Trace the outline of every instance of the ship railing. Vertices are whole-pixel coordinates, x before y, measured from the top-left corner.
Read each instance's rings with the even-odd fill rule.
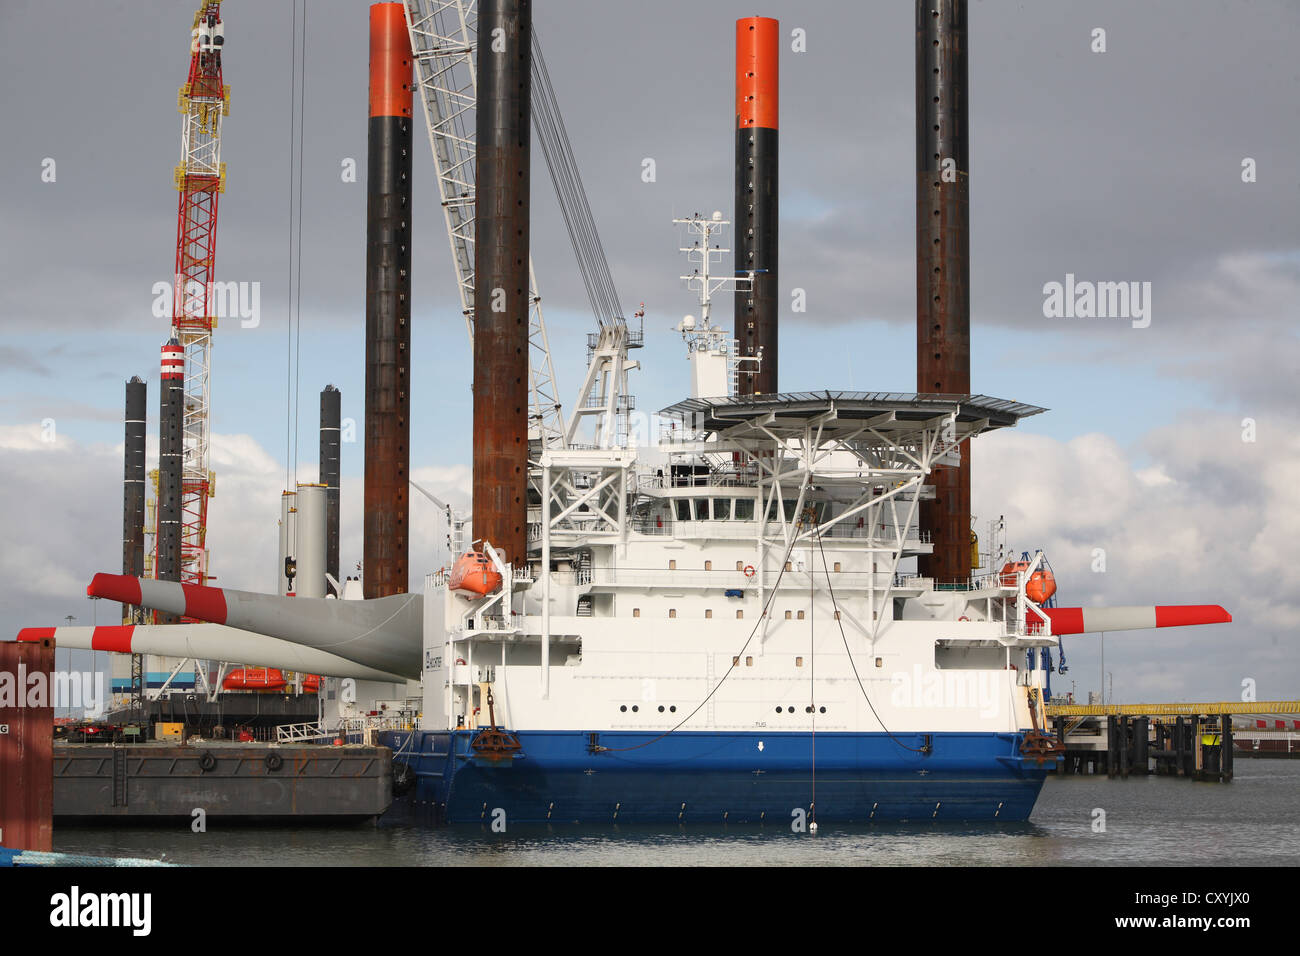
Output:
[[[366,743],[373,743],[373,733],[382,730],[413,730],[417,719],[409,714],[385,714],[343,718],[328,722],[318,721],[279,725],[277,729],[277,743],[312,743],[322,741],[331,741],[341,738],[345,740],[352,736],[360,736]]]
[[[489,615],[480,615],[472,618],[460,626],[461,633],[487,631],[502,632],[515,630],[518,626],[513,620],[507,621],[503,616]]]
[[[637,518],[631,524],[631,529],[636,533],[646,535],[662,535],[667,536],[672,534],[673,520],[660,518],[659,519]]]
[[[757,533],[757,522],[751,519],[685,520],[664,519],[661,528],[654,520],[634,523],[634,529],[640,533],[666,535],[682,538],[728,539],[753,540]],[[898,545],[899,539],[895,526],[874,524],[859,528],[847,522],[826,526],[821,533],[822,537],[831,540],[860,540],[888,548]],[[902,546],[906,548],[932,543],[931,533],[911,528],[902,540]],[[780,524],[775,520],[769,520],[768,533],[779,533]]]
[[[947,581],[937,582],[931,577],[913,574],[896,574],[895,586],[913,588],[932,588],[937,591],[947,591],[960,592],[990,589],[1005,589],[1005,585],[999,580],[1000,575],[996,573],[985,573],[957,581]],[[928,533],[922,533],[922,540],[928,542]]]
[[[595,568],[591,570],[589,583],[596,586],[676,589],[688,588],[728,590],[758,588],[758,575],[748,576],[742,568],[698,569],[647,569]],[[887,571],[832,571],[830,573],[832,583],[836,589],[873,588],[883,590],[889,585],[890,577]],[[810,586],[825,587],[827,573],[819,566],[810,572],[806,567],[793,566],[780,575],[780,590],[799,589],[806,591]],[[770,568],[766,575],[766,587],[774,587],[779,571]]]
[[[750,488],[757,487],[758,469],[742,467],[738,469],[714,471],[707,474],[667,475],[658,470],[654,473],[643,472],[638,475],[637,483],[640,488],[706,488],[711,487]]]
[[[298,743],[313,742],[330,736],[321,722],[317,721],[277,725],[277,742],[282,743]]]

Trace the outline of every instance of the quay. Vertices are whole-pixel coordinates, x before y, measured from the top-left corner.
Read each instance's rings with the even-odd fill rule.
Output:
[[[1050,704],[1047,709],[1049,723],[1065,747],[1065,756],[1058,769],[1064,775],[1105,773],[1110,777],[1153,774],[1185,777],[1194,780],[1231,781],[1234,757],[1274,755],[1276,747],[1262,750],[1259,744],[1261,717],[1271,717],[1274,725],[1287,723],[1279,715],[1300,715],[1300,701],[1229,702],[1146,704]],[[1252,718],[1248,725],[1242,718]]]

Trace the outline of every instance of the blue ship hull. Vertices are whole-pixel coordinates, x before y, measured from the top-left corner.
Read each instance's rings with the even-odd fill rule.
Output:
[[[773,822],[787,825],[815,801],[815,819],[826,822],[925,820],[964,821],[1025,821],[1030,815],[1049,765],[1020,755],[1021,734],[963,733],[916,734],[818,733],[815,739],[808,733],[722,732],[678,732],[664,737],[642,732],[517,731],[523,756],[489,761],[476,756],[469,745],[478,732],[384,731],[378,742],[394,750],[395,778],[401,765],[409,767],[408,789],[395,800],[416,817],[436,823],[582,823]]]

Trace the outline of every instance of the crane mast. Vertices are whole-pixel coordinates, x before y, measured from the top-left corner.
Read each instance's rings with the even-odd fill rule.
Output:
[[[213,284],[219,197],[225,187],[225,165],[221,160],[221,123],[229,111],[229,88],[223,85],[222,64],[224,28],[220,12],[221,0],[204,0],[194,18],[188,76],[179,92],[178,105],[183,115],[181,162],[175,167],[175,184],[179,193],[174,278],[172,332],[184,351],[181,582],[204,585],[208,577],[208,557],[206,549],[207,502],[214,492],[214,476],[210,470],[210,356],[215,324]]]
[[[476,4],[471,0],[406,0],[405,5],[418,87],[422,99],[463,312],[471,342],[474,332],[475,107],[477,86],[474,58],[477,29]],[[531,256],[529,260],[530,430],[546,446],[564,444],[565,428]]]

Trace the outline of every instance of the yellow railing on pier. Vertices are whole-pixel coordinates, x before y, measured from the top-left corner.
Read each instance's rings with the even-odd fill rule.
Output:
[[[1047,708],[1048,717],[1129,716],[1225,715],[1244,715],[1300,714],[1300,700],[1286,701],[1260,701],[1248,702],[1236,701],[1199,703],[1119,704],[1093,705],[1069,704],[1049,704]]]

